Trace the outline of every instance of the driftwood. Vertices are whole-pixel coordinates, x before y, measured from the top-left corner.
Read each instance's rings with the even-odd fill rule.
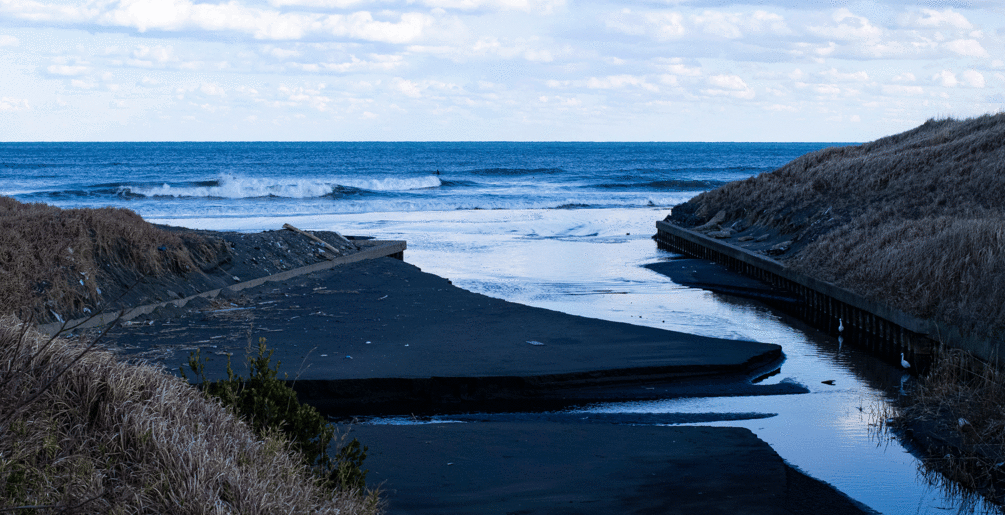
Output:
[[[341,255],[343,251],[333,246],[310,233],[297,228],[289,224],[284,224],[283,228],[300,234],[324,246],[328,250],[336,255]],[[343,242],[351,249],[355,248],[354,244],[336,232],[331,231]],[[335,258],[329,255],[329,259],[333,259]]]

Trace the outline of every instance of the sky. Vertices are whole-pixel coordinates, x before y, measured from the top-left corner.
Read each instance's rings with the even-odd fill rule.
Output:
[[[772,0],[742,3],[716,0],[161,0],[0,0],[0,141],[784,141],[860,142],[907,130],[931,118],[964,118],[1005,109],[1005,1],[864,2]]]

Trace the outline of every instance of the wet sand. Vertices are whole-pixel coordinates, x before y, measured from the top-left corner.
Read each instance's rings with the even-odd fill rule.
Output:
[[[164,309],[117,331],[109,340],[125,354],[154,359],[174,370],[187,363],[190,353],[198,348],[208,360],[205,373],[210,379],[226,377],[226,353],[236,356],[235,371],[243,373],[240,363],[249,343],[265,338],[303,399],[334,415],[555,408],[574,403],[697,395],[743,395],[801,393],[807,390],[796,384],[754,385],[749,380],[778,368],[783,357],[779,345],[711,338],[580,317],[503,301],[457,288],[448,281],[396,259],[382,257],[223,295],[212,306]]]
[[[389,514],[482,514],[486,513],[557,514],[631,513],[648,514],[858,514],[870,511],[829,486],[787,465],[770,447],[746,429],[722,427],[638,426],[597,424],[515,422],[386,426],[354,426],[349,434],[369,446],[367,483],[379,485],[389,503]]]
[[[114,332],[107,343],[124,355],[154,360],[176,371],[196,348],[207,358],[207,376],[224,377],[228,353],[233,355],[236,372],[246,373],[239,363],[249,343],[264,337],[303,400],[343,419],[354,415],[526,411],[560,408],[588,402],[710,395],[799,394],[807,390],[799,384],[758,385],[751,380],[776,369],[783,358],[777,345],[710,338],[579,317],[502,301],[456,288],[447,281],[394,258],[379,258],[265,284],[181,308],[162,308]],[[593,513],[617,510],[638,513],[860,513],[864,510],[829,486],[795,471],[749,431],[732,428],[631,425],[687,421],[576,421],[569,419],[521,420],[404,426],[355,425],[352,433],[370,448],[368,485],[383,485],[392,513]]]

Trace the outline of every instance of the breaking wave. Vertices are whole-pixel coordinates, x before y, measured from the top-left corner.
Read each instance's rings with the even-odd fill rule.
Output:
[[[277,178],[263,179],[229,176],[222,176],[219,180],[177,185],[163,184],[155,186],[128,185],[119,187],[118,194],[124,196],[137,195],[147,197],[197,197],[237,199],[244,198],[278,197],[285,198],[313,198],[329,196],[341,197],[361,191],[378,192],[390,192],[437,188],[442,184],[439,178],[434,176],[427,176],[408,178],[371,178],[365,179],[343,178],[328,180],[306,179],[281,179]]]

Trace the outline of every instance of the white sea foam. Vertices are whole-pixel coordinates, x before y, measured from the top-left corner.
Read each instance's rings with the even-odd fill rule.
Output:
[[[153,187],[125,186],[119,190],[149,197],[204,197],[237,199],[266,197],[303,198],[322,197],[331,194],[338,188],[352,188],[374,192],[395,191],[405,191],[440,187],[441,183],[440,179],[434,176],[428,176],[405,178],[336,178],[327,180],[313,179],[287,179],[279,178],[259,179],[229,175],[221,175],[216,185],[206,186],[172,186],[168,184]]]

